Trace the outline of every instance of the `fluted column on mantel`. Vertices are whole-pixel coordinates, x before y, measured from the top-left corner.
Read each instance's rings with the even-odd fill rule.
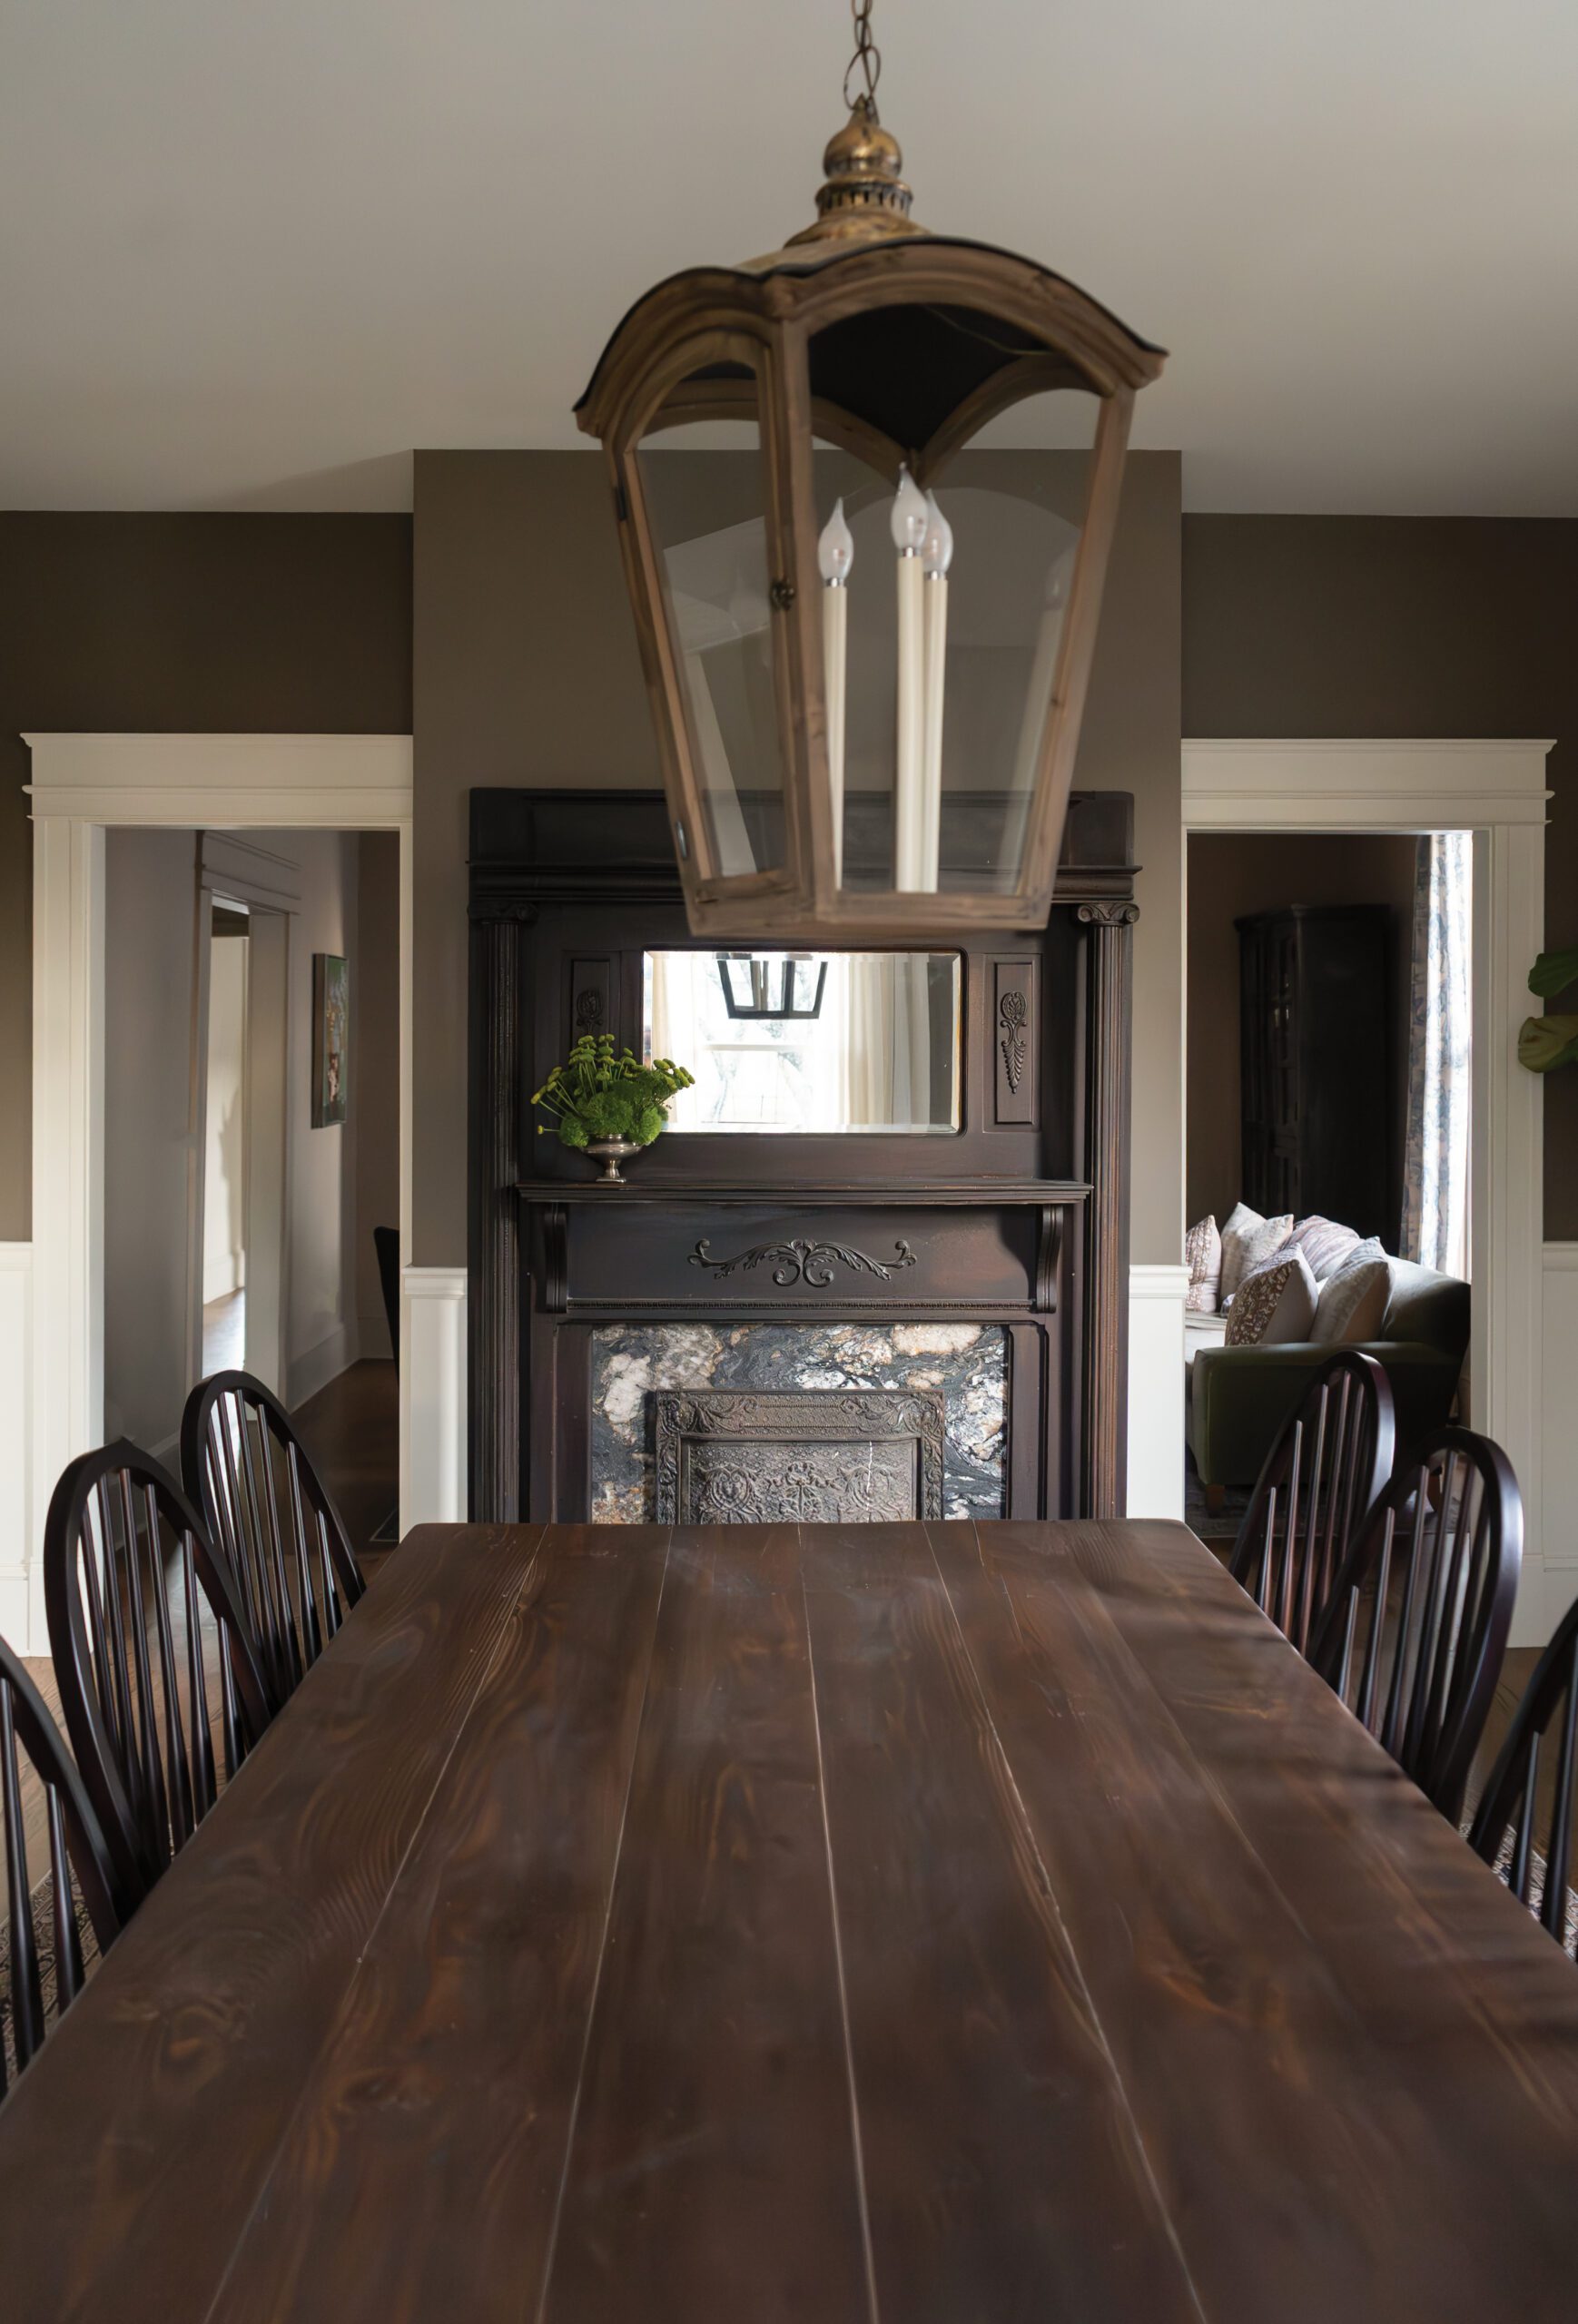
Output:
[[[519,1147],[521,1088],[520,921],[512,917],[474,922],[472,931],[473,1138],[484,1167],[472,1182],[486,1190],[473,1201],[468,1299],[470,1324],[469,1467],[471,1515],[478,1521],[514,1521],[521,1511],[520,1284],[519,1212],[515,1188],[523,1175]],[[478,1393],[485,1381],[492,1392]]]
[[[1132,927],[1139,915],[1133,902],[1108,901],[1080,904],[1077,918],[1089,928],[1086,1128],[1085,1172],[1093,1190],[1086,1212],[1085,1292],[1086,1321],[1082,1408],[1083,1470],[1081,1502],[1085,1515],[1100,1518],[1123,1514],[1127,1458],[1127,1284],[1129,1262],[1129,1172]]]

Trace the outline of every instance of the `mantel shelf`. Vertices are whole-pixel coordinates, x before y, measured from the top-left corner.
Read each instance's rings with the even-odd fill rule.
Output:
[[[1086,1201],[1091,1189],[1079,1181],[984,1179],[919,1181],[874,1180],[771,1185],[684,1179],[632,1178],[614,1187],[591,1178],[581,1180],[535,1179],[517,1183],[515,1191],[526,1203],[549,1205],[582,1204],[766,1208],[1011,1207],[1056,1206]]]

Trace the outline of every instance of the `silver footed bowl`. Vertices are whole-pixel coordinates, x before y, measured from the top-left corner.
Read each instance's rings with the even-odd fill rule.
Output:
[[[622,1138],[607,1138],[589,1142],[584,1150],[605,1164],[597,1183],[622,1186],[627,1184],[618,1166],[642,1150],[636,1142]]]

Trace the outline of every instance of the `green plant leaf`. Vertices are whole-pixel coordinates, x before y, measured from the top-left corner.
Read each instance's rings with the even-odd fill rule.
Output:
[[[1520,1063],[1533,1072],[1546,1073],[1566,1064],[1578,1061],[1578,1016],[1548,1014],[1526,1019],[1519,1030],[1517,1051]]]
[[[1531,970],[1528,979],[1529,990],[1546,1000],[1555,997],[1578,980],[1578,946],[1560,950],[1541,952]]]

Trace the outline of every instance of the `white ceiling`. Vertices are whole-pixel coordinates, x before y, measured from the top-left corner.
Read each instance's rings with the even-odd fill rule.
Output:
[[[610,327],[647,283],[683,265],[766,250],[808,219],[850,40],[843,0],[0,0],[0,507],[369,508],[409,506],[410,447],[573,446],[570,408]],[[1183,449],[1188,505],[1212,509],[1578,515],[1578,5],[1550,0],[876,0],[883,118],[901,138],[924,222],[1016,247],[1067,273],[1173,353],[1166,378],[1141,399],[1138,441]]]

